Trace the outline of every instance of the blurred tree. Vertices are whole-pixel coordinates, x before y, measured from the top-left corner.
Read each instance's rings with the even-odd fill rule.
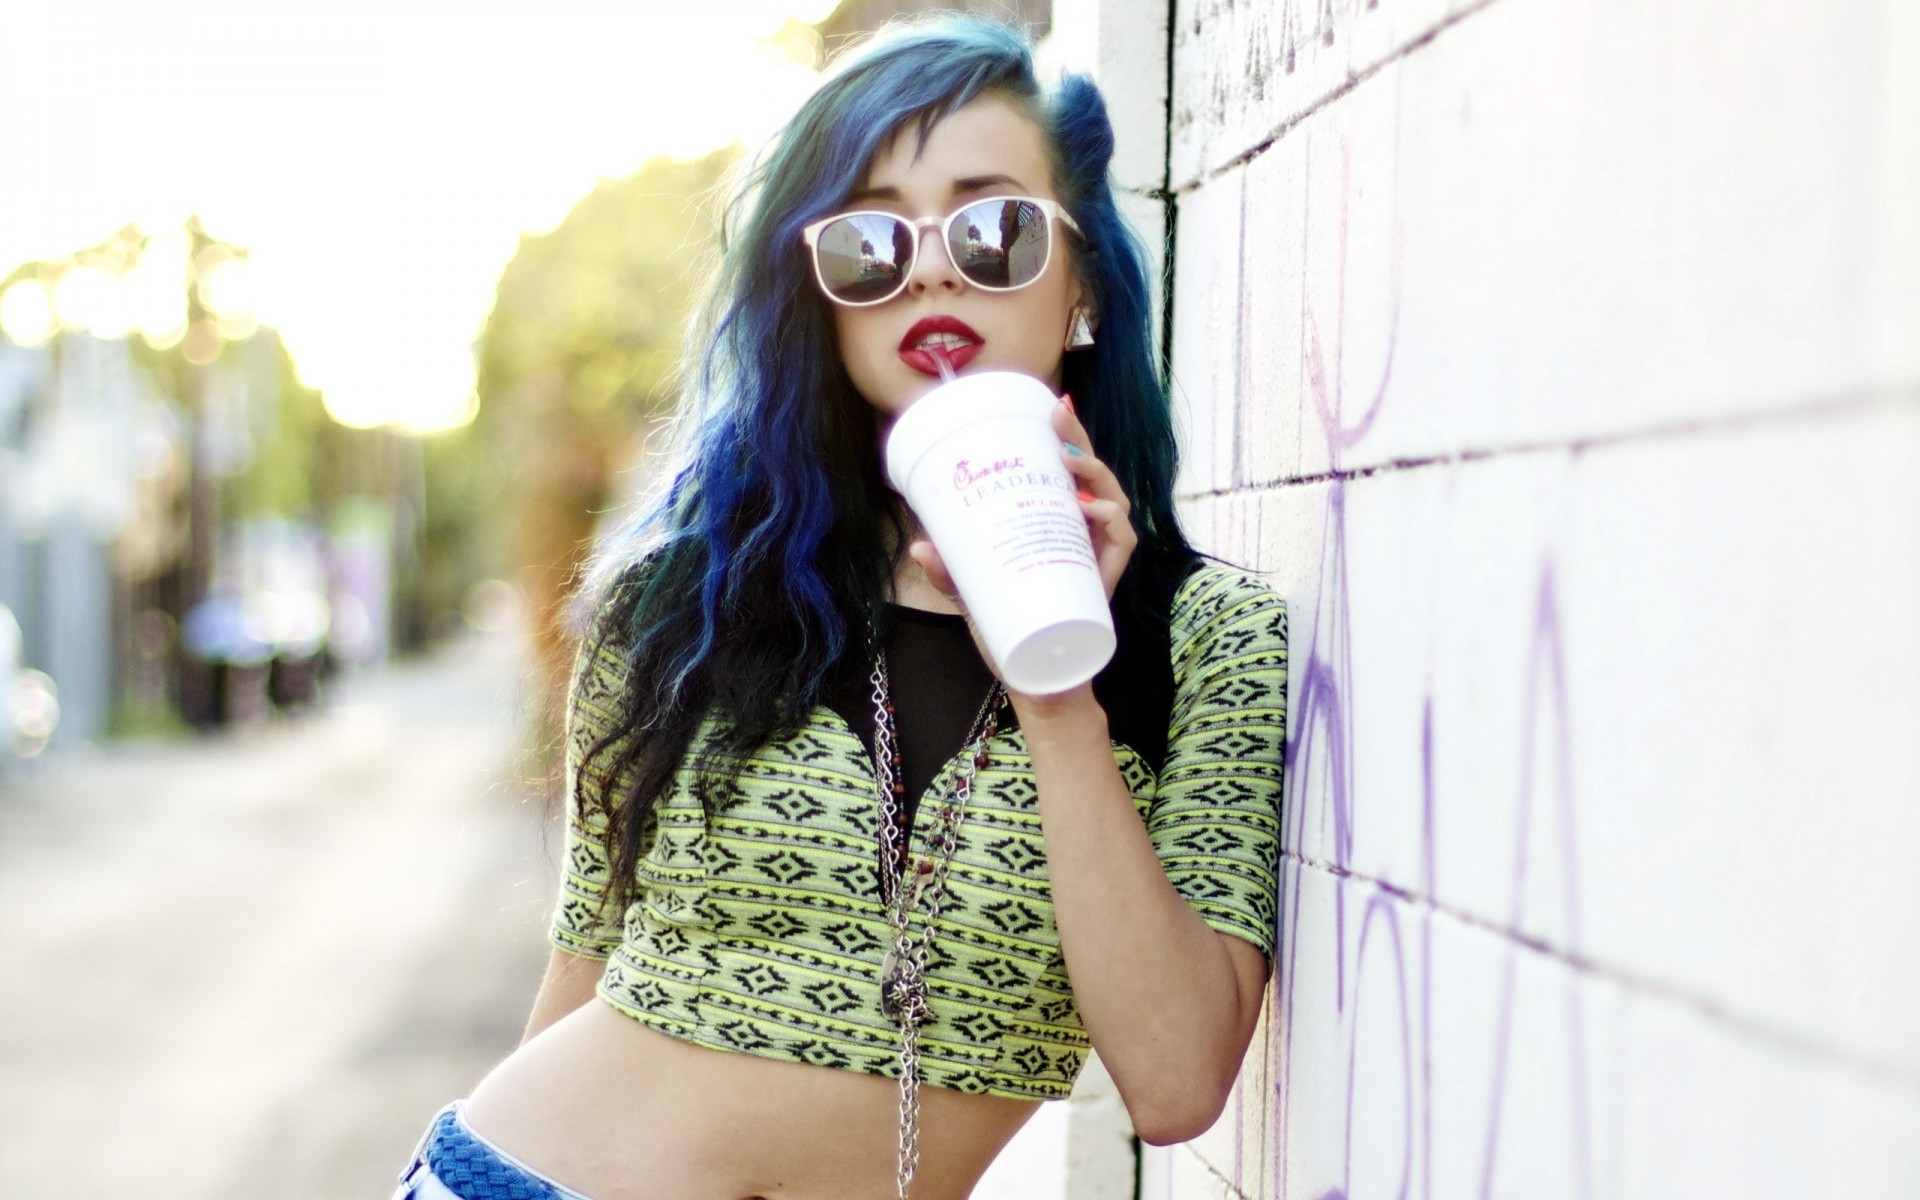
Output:
[[[615,474],[638,461],[639,435],[678,401],[672,381],[688,317],[718,235],[716,185],[741,152],[731,147],[695,161],[653,160],[629,177],[600,184],[549,234],[526,238],[502,275],[491,312],[478,343],[480,411],[470,426],[427,442],[426,590],[432,610],[451,615],[476,580],[497,575],[514,581],[528,604],[536,666],[535,745],[552,745],[575,634],[564,626],[563,605],[589,552],[597,519],[622,498]]]
[[[250,459],[222,494],[223,517],[237,519],[270,514],[291,518],[315,519],[339,495],[333,478],[341,472],[329,458],[323,432],[332,424],[323,407],[319,393],[302,383],[275,330],[263,328],[253,339],[257,371],[263,375],[262,401],[249,413],[253,436]]]

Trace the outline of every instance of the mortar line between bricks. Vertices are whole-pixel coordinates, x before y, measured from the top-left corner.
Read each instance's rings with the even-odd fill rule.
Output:
[[[1211,1162],[1197,1151],[1190,1142],[1180,1144],[1172,1149],[1186,1152],[1194,1163],[1219,1183],[1227,1194],[1240,1200],[1252,1200],[1246,1192]]]
[[[1170,71],[1169,104],[1169,192],[1176,197],[1190,193],[1232,171],[1243,167],[1270,149],[1295,128],[1325,108],[1337,102],[1388,67],[1435,40],[1440,34],[1491,6],[1497,0],[1476,0],[1467,7],[1444,18],[1440,22],[1391,52],[1386,57],[1351,75],[1341,84],[1313,101],[1304,109],[1284,119],[1271,133],[1216,167],[1203,169],[1190,180],[1171,187],[1172,109],[1174,98]],[[1169,59],[1173,58],[1173,47],[1169,46]]]
[[[1558,962],[1577,973],[1612,983],[1628,992],[1678,1005],[1713,1023],[1768,1046],[1857,1072],[1877,1084],[1889,1085],[1920,1096],[1920,1072],[1882,1063],[1726,1008],[1718,1002],[1646,976],[1593,960],[1488,918],[1441,902],[1382,879],[1286,850],[1282,856],[1333,877],[1366,883],[1410,906],[1423,909],[1493,935],[1518,947]]]
[[[1567,453],[1575,456],[1586,451],[1763,426],[1775,422],[1827,419],[1877,410],[1920,406],[1920,390],[1870,393],[1806,402],[1760,411],[1671,422],[1565,440],[1510,444],[1505,446],[1393,460],[1369,466],[1289,476],[1232,487],[1176,494],[1176,502],[1229,498],[1248,494],[1337,481],[1349,481],[1395,471],[1448,467],[1463,463],[1536,454]]]

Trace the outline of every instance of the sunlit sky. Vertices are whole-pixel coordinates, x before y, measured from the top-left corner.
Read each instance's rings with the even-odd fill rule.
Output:
[[[259,321],[281,329],[302,374],[342,421],[430,429],[469,414],[474,375],[470,348],[521,233],[549,230],[599,178],[625,175],[653,155],[696,156],[735,140],[758,144],[816,81],[774,38],[787,20],[820,21],[834,0],[544,0],[540,1],[312,0],[60,0],[7,6],[0,39],[0,276],[23,261],[66,257],[132,222],[149,232],[176,230],[194,213],[212,236],[251,249],[249,284]]]

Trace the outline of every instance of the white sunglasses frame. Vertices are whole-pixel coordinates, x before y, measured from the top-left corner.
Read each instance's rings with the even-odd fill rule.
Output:
[[[940,243],[955,271],[969,286],[995,293],[1018,291],[1030,286],[1044,276],[1051,263],[1055,241],[1050,232],[1043,261],[1039,269],[1025,282],[1004,287],[982,284],[968,276],[952,258],[950,225],[963,213],[974,207],[999,201],[1014,201],[1033,205],[1051,221],[1057,219],[1083,241],[1085,236],[1078,224],[1059,202],[1037,197],[1011,194],[983,197],[966,201],[944,217],[910,218],[888,210],[867,209],[838,212],[810,224],[801,230],[801,237],[808,250],[815,279],[823,295],[832,303],[851,308],[873,307],[894,300],[906,289],[916,267],[925,231],[931,227],[941,231]],[[913,234],[912,249],[895,289],[879,299],[855,302],[837,298],[825,281],[820,264],[818,240],[825,228],[842,219],[869,215],[889,218],[909,225]]]

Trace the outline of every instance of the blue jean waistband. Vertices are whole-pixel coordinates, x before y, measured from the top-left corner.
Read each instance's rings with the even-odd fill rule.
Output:
[[[442,1200],[442,1192],[464,1200],[591,1200],[587,1197],[549,1178],[477,1135],[463,1119],[464,1100],[454,1100],[436,1114],[402,1177],[395,1200]],[[422,1178],[431,1175],[431,1184]]]

